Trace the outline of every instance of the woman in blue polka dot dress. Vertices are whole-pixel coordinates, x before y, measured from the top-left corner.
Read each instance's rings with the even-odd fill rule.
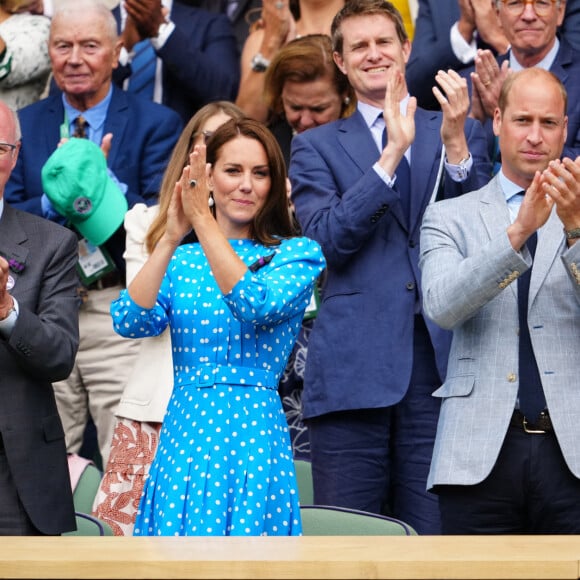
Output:
[[[229,121],[217,129],[206,145],[196,145],[176,187],[168,213],[165,232],[134,281],[110,307],[117,333],[133,338],[159,335],[169,324],[173,348],[174,388],[162,429],[159,445],[141,500],[134,531],[135,535],[300,535],[301,527],[297,490],[288,430],[277,387],[302,321],[313,287],[325,264],[320,247],[313,240],[294,236],[288,208],[284,160],[275,139],[260,123],[248,119]],[[199,242],[180,246],[181,239],[192,230]]]

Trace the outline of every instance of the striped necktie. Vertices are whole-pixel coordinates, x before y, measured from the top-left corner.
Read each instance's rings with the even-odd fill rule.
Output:
[[[132,72],[129,78],[128,89],[130,92],[141,95],[149,100],[153,100],[155,83],[155,75],[157,59],[154,49],[149,39],[145,39],[137,43],[134,48],[135,54],[132,60],[131,65]]]

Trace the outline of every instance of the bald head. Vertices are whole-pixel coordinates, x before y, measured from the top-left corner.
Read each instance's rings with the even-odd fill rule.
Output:
[[[5,186],[16,163],[20,146],[20,125],[16,113],[7,105],[0,100],[0,198],[3,197]]]

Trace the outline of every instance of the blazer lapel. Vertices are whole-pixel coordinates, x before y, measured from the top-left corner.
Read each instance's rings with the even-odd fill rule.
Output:
[[[62,93],[58,93],[50,97],[47,103],[45,123],[44,121],[39,129],[39,136],[43,134],[46,150],[48,153],[47,157],[56,149],[61,137],[61,127],[65,122],[65,115],[64,106],[62,102]]]
[[[350,157],[359,168],[362,176],[379,158],[380,153],[374,140],[361,114],[357,110],[349,117],[341,121],[338,121],[337,136],[339,143],[348,157]],[[391,212],[405,230],[407,229],[406,219],[403,214],[402,209],[400,205],[391,206]]]
[[[438,117],[436,113],[417,108],[415,116],[416,136],[411,148],[411,189],[410,212],[410,231],[414,231],[420,224],[423,212],[430,199],[438,170],[441,152],[440,125]]]
[[[545,280],[554,263],[561,254],[566,243],[562,223],[557,215],[555,205],[548,220],[538,233],[538,242],[530,281],[529,296],[529,306],[530,308],[538,292]]]
[[[29,249],[23,245],[29,237],[21,226],[15,211],[5,202],[1,220],[0,221],[0,254],[4,256],[7,260],[14,259],[25,267],[29,253]],[[20,273],[15,271],[11,270],[9,274],[15,281],[16,286]]]
[[[123,143],[123,137],[126,130],[129,115],[122,112],[129,110],[128,96],[121,90],[114,86],[108,113],[106,119],[103,134],[112,133],[113,137],[107,163],[109,167],[114,167],[118,155],[119,155],[121,143]]]
[[[479,213],[482,221],[488,233],[488,240],[497,238],[504,235],[507,228],[510,224],[510,216],[507,204],[497,176],[495,176],[485,187],[482,193]],[[517,284],[512,283],[508,287],[517,301]]]

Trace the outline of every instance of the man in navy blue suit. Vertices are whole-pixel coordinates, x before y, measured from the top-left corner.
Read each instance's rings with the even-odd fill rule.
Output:
[[[414,97],[408,97],[404,74],[411,47],[399,13],[390,2],[382,0],[350,0],[336,16],[332,26],[335,61],[355,89],[358,105],[353,116],[294,136],[290,168],[293,201],[303,233],[321,243],[328,264],[320,310],[310,337],[303,394],[304,415],[309,427],[316,503],[387,513],[407,521],[420,533],[440,532],[437,498],[425,491],[438,415],[438,403],[430,394],[441,385],[445,373],[450,335],[422,317],[418,261],[420,224],[425,207],[437,197],[452,197],[485,184],[490,170],[483,131],[479,123],[466,119],[469,106],[466,82],[453,72],[439,74],[437,93],[444,114],[417,109]]]
[[[84,125],[84,135],[102,147],[107,156],[108,169],[115,183],[125,193],[129,208],[137,203],[156,204],[160,180],[182,126],[179,116],[166,107],[126,93],[112,85],[112,71],[116,67],[120,49],[115,20],[109,8],[98,0],[73,0],[59,6],[52,20],[49,47],[55,82],[62,91],[21,110],[19,114],[22,130],[21,154],[6,186],[5,198],[14,207],[64,223],[64,218],[57,214],[44,194],[41,176],[43,167],[62,139],[73,136],[77,126]],[[109,311],[110,302],[117,297],[124,282],[124,265],[125,231],[120,226],[103,245],[97,247],[79,237],[79,254],[84,285],[82,291],[83,303],[79,315],[81,343],[73,371],[68,379],[54,384],[58,407],[65,430],[68,452],[80,451],[89,412],[96,426],[100,452],[106,463],[114,422],[114,413],[138,350],[113,332]],[[124,216],[114,215],[110,219],[121,225]]]
[[[499,95],[503,81],[509,72],[532,67],[538,67],[552,72],[565,86],[568,96],[568,126],[564,155],[573,158],[580,154],[580,52],[576,51],[565,39],[557,36],[558,27],[562,24],[565,16],[566,4],[564,0],[536,0],[532,2],[495,0],[495,7],[498,24],[503,31],[510,44],[510,50],[498,59],[488,50],[479,51],[475,61],[475,67],[462,74],[470,73],[472,84],[472,115],[486,125],[491,149],[494,139],[491,124],[491,120],[498,105]]]
[[[156,57],[157,68],[152,71],[152,84],[148,97],[171,108],[180,114],[185,125],[197,110],[206,104],[218,100],[235,101],[240,78],[240,56],[231,22],[225,14],[216,14],[195,6],[196,2],[185,0],[163,1],[163,7],[160,0],[124,0],[114,12],[118,22],[122,22],[122,38],[124,47],[129,54],[122,51],[120,58],[122,65],[115,74],[115,83],[126,82],[126,87],[131,91],[134,74],[142,75],[141,64],[134,60],[130,62],[129,55],[139,54],[142,49],[141,41],[145,40],[154,50],[148,50],[151,57]]]
[[[490,0],[418,0],[418,11],[413,46],[406,73],[409,90],[417,97],[419,106],[436,110],[440,107],[431,90],[432,81],[438,70],[451,68],[459,72],[473,66],[478,49],[492,49],[495,55],[505,54],[510,43],[497,19],[496,3]],[[565,6],[564,18],[560,28],[560,35],[576,49],[580,51],[580,0],[561,0],[559,5]]]
[[[491,48],[497,54],[503,54],[508,48],[509,44],[497,22],[494,8],[491,0],[419,0],[414,40],[406,75],[409,90],[417,98],[419,106],[435,110],[439,109],[439,104],[432,92],[432,81],[439,70],[452,69],[458,71],[472,65],[478,48]]]

